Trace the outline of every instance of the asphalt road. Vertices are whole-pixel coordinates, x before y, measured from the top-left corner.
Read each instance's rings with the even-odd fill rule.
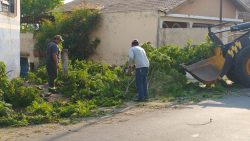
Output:
[[[241,96],[228,96],[219,100],[209,100],[193,105],[179,105],[168,108],[161,108],[157,109],[153,108],[137,108],[129,110],[128,111],[103,120],[101,120],[92,124],[79,124],[69,130],[33,137],[23,138],[19,138],[15,140],[29,141],[250,141],[250,97],[245,95],[249,90],[245,90]]]

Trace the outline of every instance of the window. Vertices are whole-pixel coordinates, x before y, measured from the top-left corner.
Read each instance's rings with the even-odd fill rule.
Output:
[[[162,24],[162,28],[187,28],[187,23],[183,22],[176,22],[168,21],[164,21]]]
[[[174,23],[172,26],[172,28],[181,28],[183,27],[179,24],[181,23]],[[185,28],[186,28],[186,27],[185,26]]]
[[[194,23],[192,27],[193,28],[209,28],[207,27],[211,26],[211,24],[201,23]]]
[[[0,12],[10,13],[14,14],[15,12],[15,11],[16,5],[15,7],[16,3],[15,5],[16,0],[0,0]]]

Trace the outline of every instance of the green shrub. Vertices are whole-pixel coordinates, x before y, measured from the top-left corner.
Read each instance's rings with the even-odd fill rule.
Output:
[[[12,105],[6,103],[2,101],[0,101],[0,117],[8,117],[12,116],[12,115],[14,112],[12,108]]]
[[[121,103],[125,97],[126,83],[127,78],[120,67],[112,67],[105,64],[101,64],[95,63],[88,61],[89,62],[83,61],[76,61],[71,70],[69,70],[68,75],[64,77],[60,77],[58,82],[60,86],[59,87],[60,91],[66,96],[71,98],[73,101],[82,100],[95,100],[98,106],[103,106],[109,106],[108,105],[112,106],[118,103]],[[109,102],[105,102],[105,100],[112,101],[110,104],[106,104]]]
[[[184,71],[180,65],[181,64],[190,64],[212,56],[215,45],[209,40],[199,45],[192,45],[189,42],[185,48],[181,48],[175,45],[166,45],[159,48],[154,48],[149,44],[145,44],[142,46],[146,51],[150,61],[149,76],[148,74],[149,82],[149,91],[152,96],[162,95],[166,95],[170,96],[177,97],[185,96],[186,94],[190,94],[190,92],[197,92],[197,86],[193,85],[191,87],[187,87],[187,80]]]
[[[12,104],[14,106],[12,107],[18,108],[16,107],[20,108],[29,106],[32,102],[38,99],[39,99],[39,92],[37,88],[30,86],[26,86],[24,85],[24,81],[20,78],[15,79],[11,80],[9,87],[9,88],[13,89],[13,92],[7,93],[4,94],[4,100],[7,102]]]
[[[47,73],[46,66],[43,66],[39,68],[35,71],[36,77],[40,78],[42,81],[42,83],[46,83],[48,79],[48,74]]]
[[[15,126],[19,125],[20,122],[16,119],[9,117],[0,117],[0,127]]]
[[[7,78],[6,71],[6,67],[4,63],[0,61],[0,79],[3,79]]]
[[[31,124],[39,124],[51,122],[51,118],[50,120],[51,117],[48,117],[44,115],[35,115],[31,116],[28,116],[27,119],[30,125]]]
[[[6,67],[4,63],[0,61],[0,100],[4,100],[7,94],[14,93],[14,89],[11,85],[11,84],[8,79],[6,73],[5,68],[6,70]]]
[[[0,101],[4,100],[3,99],[3,92],[1,88],[0,90]]]
[[[37,77],[37,75],[35,73],[31,72],[29,72],[27,78],[27,79],[30,83],[39,84],[43,84],[43,82],[41,78]]]
[[[51,114],[53,110],[53,109],[52,105],[46,102],[40,101],[41,102],[35,101],[31,104],[31,105],[27,107],[27,110],[28,114],[35,115],[42,115],[47,116],[51,115]]]
[[[42,23],[36,37],[37,41],[36,47],[40,49],[41,50],[45,51],[48,43],[52,39],[54,35],[59,34],[63,36],[65,40],[63,44],[65,48],[69,49],[70,55],[69,53],[69,57],[73,60],[79,59],[81,60],[89,58],[94,52],[97,46],[100,42],[99,38],[92,39],[91,34],[97,27],[101,19],[101,16],[98,10],[80,9],[81,10],[76,10],[72,12],[60,15],[58,13],[56,16],[55,22],[52,22],[46,21]]]
[[[18,78],[10,81],[7,78],[5,71],[5,65],[0,62],[0,91],[0,127],[9,126],[20,126],[32,124],[38,124],[52,122],[57,122],[64,118],[78,118],[92,115],[98,106],[116,106],[121,104],[126,100],[130,99],[136,95],[134,76],[127,76],[124,72],[122,67],[98,63],[94,63],[90,61],[84,61],[74,60],[69,66],[69,70],[67,76],[62,76],[60,72],[56,82],[56,84],[62,94],[67,100],[57,101],[49,103],[42,100],[39,96],[39,92],[36,88],[29,86],[28,82],[39,84],[44,84],[47,80],[46,66],[40,68],[34,73],[29,73],[26,83],[23,79]],[[196,84],[189,83],[179,64],[183,63],[188,64],[211,56],[213,49],[213,43],[209,42],[195,46],[188,44],[186,48],[182,49],[174,45],[167,45],[160,48],[154,48],[148,44],[143,45],[146,51],[150,61],[150,65],[148,77],[149,95],[153,97],[158,96],[166,96],[174,99],[190,97],[193,101],[198,101],[198,98],[194,96],[201,91],[209,92],[213,90],[216,92],[224,92],[223,86],[219,85],[208,88],[201,88]],[[202,93],[201,98],[208,98],[210,94],[206,93]]]
[[[57,111],[60,117],[66,118],[71,117],[71,115],[75,113],[75,105],[69,103],[65,105],[60,107],[56,110],[59,110]]]
[[[26,110],[27,110],[27,121],[28,119],[29,123],[34,124],[38,124],[45,123],[53,121],[52,112],[53,114],[53,106],[50,104],[46,102],[40,101],[35,101],[29,106],[28,106]]]
[[[21,78],[17,78],[10,81],[8,79],[4,70],[5,69],[5,65],[4,64],[0,62],[0,67],[1,75],[4,77],[0,77],[0,100],[4,100],[4,101],[13,105],[14,108],[19,107],[19,108],[28,106],[29,105],[40,96],[38,96],[39,91],[35,88],[30,86],[26,86],[24,80]]]
[[[67,118],[70,117],[75,118],[79,117],[83,117],[88,116],[92,114],[91,110],[95,108],[96,108],[95,102],[93,101],[83,101],[80,100],[76,101],[76,103],[67,103],[66,105],[62,106],[57,109],[60,116],[61,117]]]
[[[15,107],[26,107],[30,105],[31,103],[39,98],[38,91],[37,89],[33,87],[28,87],[22,86],[18,88],[16,88],[15,96],[13,97],[18,99],[14,100],[13,105]]]
[[[2,101],[0,101],[0,127],[12,126],[15,125],[19,124],[18,120],[16,119],[15,118],[15,114],[14,110],[13,110],[11,105]]]
[[[26,79],[31,83],[40,85],[46,83],[48,79],[47,71],[45,66],[41,66],[43,67],[39,67],[35,72],[29,72],[27,77]]]

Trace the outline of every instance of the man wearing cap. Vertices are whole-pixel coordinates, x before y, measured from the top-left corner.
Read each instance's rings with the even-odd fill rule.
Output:
[[[149,65],[149,61],[146,55],[146,54],[145,50],[141,47],[140,48],[138,40],[134,40],[133,39],[131,47],[132,46],[129,50],[128,56],[129,72],[130,74],[131,72],[131,70],[134,62],[136,69],[136,87],[138,95],[136,101],[145,101],[148,99],[147,86],[147,77]]]
[[[55,83],[54,82],[57,76],[58,67],[59,61],[59,51],[58,44],[61,42],[63,42],[62,36],[60,35],[55,35],[52,42],[49,43],[47,47],[46,56],[46,65],[48,76],[49,89],[48,87],[49,92],[56,93],[57,93],[57,91],[55,87]]]

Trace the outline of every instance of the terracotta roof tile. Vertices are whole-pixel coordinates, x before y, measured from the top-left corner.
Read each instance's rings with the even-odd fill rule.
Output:
[[[239,17],[239,19],[250,20],[250,12],[240,12],[239,15],[238,19]]]
[[[239,19],[250,20],[250,12],[248,11],[249,12],[243,11],[245,12],[241,11],[243,12],[239,12],[239,16],[238,17]],[[250,0],[239,0],[249,9],[250,9]]]
[[[250,0],[240,0],[241,2],[245,4],[250,8]]]
[[[63,6],[63,10],[66,11],[71,11],[75,8],[80,7],[98,7],[102,9],[102,12],[108,12],[106,13],[115,12],[119,12],[138,11],[144,11],[161,10],[166,11],[166,12],[180,5],[186,1],[188,0],[75,0],[72,2],[68,3]]]

